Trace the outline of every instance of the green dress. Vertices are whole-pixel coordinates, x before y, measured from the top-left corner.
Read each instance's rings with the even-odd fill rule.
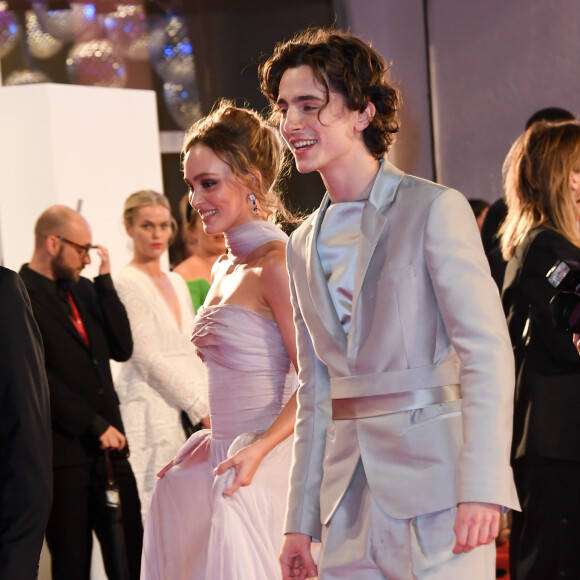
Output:
[[[210,288],[210,283],[202,277],[198,279],[190,280],[186,282],[191,298],[194,310],[195,314],[204,301]],[[183,428],[187,437],[191,436],[195,432],[202,428],[201,422],[194,426],[185,412],[181,412],[181,420]]]
[[[186,281],[190,294],[194,309],[196,313],[199,308],[203,303],[207,295],[210,288],[210,283],[206,279],[202,278]]]

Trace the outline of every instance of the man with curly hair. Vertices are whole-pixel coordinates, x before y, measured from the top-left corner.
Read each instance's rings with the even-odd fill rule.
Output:
[[[387,66],[383,58],[361,39],[347,32],[312,28],[279,45],[260,69],[261,85],[300,172],[319,171],[328,191],[321,205],[291,237],[287,253],[297,334],[300,387],[290,494],[281,560],[284,579],[301,578],[376,580],[383,579],[490,579],[495,577],[495,546],[501,508],[519,508],[509,461],[514,381],[513,356],[500,301],[483,252],[479,232],[468,202],[460,192],[403,173],[385,158],[398,128],[399,93],[386,79]],[[323,545],[317,568],[310,554],[310,539],[321,538]]]

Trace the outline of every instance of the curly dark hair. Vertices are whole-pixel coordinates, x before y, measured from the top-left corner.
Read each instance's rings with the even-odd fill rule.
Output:
[[[275,107],[278,97],[280,80],[287,69],[307,65],[311,68],[316,79],[326,91],[326,105],[328,104],[330,91],[341,94],[344,98],[347,107],[354,111],[363,112],[370,101],[376,107],[376,113],[368,127],[363,132],[364,143],[374,157],[381,158],[390,148],[399,129],[398,112],[400,101],[399,91],[388,83],[385,77],[389,67],[383,57],[369,45],[351,33],[330,28],[310,28],[298,33],[289,41],[278,43],[275,47],[273,55],[260,65],[259,72],[262,93],[270,100],[272,122],[279,123],[279,113]]]

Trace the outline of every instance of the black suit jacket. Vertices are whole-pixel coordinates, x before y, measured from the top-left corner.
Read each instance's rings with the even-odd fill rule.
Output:
[[[117,395],[114,390],[109,360],[125,361],[132,355],[132,339],[130,326],[125,309],[118,297],[109,275],[98,276],[93,283],[84,277],[69,286],[90,340],[88,347],[69,318],[56,293],[46,291],[46,278],[31,270],[25,264],[19,272],[28,290],[34,313],[43,337],[47,375],[49,381],[55,467],[79,465],[90,461],[100,453],[99,437],[109,424],[124,432]]]
[[[26,580],[36,578],[45,529],[50,510],[52,489],[51,449],[49,396],[40,335],[24,285],[16,273],[0,267],[0,514],[0,578]]]
[[[515,355],[517,373],[515,398],[512,457],[533,456],[580,461],[580,357],[572,341],[572,333],[559,330],[553,323],[550,300],[558,290],[547,281],[546,274],[559,258],[580,262],[580,250],[560,234],[546,227],[539,227],[532,230],[517,248],[506,269],[502,298]],[[528,345],[522,338],[528,315],[531,323],[527,333]]]

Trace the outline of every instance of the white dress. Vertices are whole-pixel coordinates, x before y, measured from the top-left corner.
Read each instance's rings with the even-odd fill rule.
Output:
[[[209,413],[205,370],[195,353],[190,341],[190,336],[194,315],[190,297],[185,281],[175,273],[167,273],[178,298],[182,324],[178,324],[168,304],[150,277],[129,264],[114,278],[115,287],[127,311],[133,336],[134,346],[132,357],[122,366],[115,384],[130,451],[130,462],[136,478],[144,519],[157,478],[156,474],[175,455],[186,439],[179,414],[184,409],[194,424]]]

